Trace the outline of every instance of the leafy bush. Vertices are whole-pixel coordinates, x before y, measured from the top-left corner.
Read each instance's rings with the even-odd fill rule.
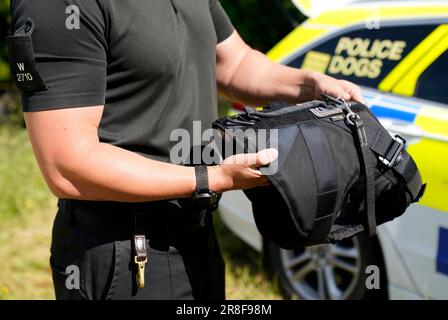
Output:
[[[9,10],[10,0],[0,0],[0,83],[9,81],[9,69],[8,64],[6,40],[5,39],[10,29],[10,21]]]
[[[253,47],[265,53],[293,29],[293,23],[297,24],[303,21],[304,17],[294,6],[290,0],[220,0],[232,22],[245,41]],[[287,18],[290,17],[291,21]]]
[[[21,109],[19,105],[19,95],[10,78],[8,59],[8,54],[6,38],[9,34],[11,18],[9,13],[10,9],[10,0],[0,0],[0,124],[7,122],[17,124],[17,123],[21,124],[22,122]]]

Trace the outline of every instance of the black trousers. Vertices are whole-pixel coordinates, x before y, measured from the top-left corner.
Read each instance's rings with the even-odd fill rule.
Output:
[[[225,300],[224,264],[213,226],[212,216],[208,215],[203,226],[198,226],[196,214],[179,206],[176,202],[161,202],[135,205],[119,203],[95,203],[76,201],[61,201],[53,228],[50,264],[52,269],[54,286],[57,299],[117,300],[122,299],[182,299]],[[145,270],[145,286],[142,290],[136,286],[136,268],[132,246],[132,236],[135,231],[135,214],[138,210],[138,217],[137,221],[139,232],[146,234],[148,259]]]

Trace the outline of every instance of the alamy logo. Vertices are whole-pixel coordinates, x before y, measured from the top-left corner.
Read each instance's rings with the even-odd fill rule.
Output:
[[[24,71],[25,71],[24,63],[17,63],[18,69],[23,72]]]
[[[368,265],[366,269],[366,274],[368,275],[366,278],[365,283],[366,289],[371,290],[379,290],[380,288],[380,269],[378,266],[374,265]]]
[[[66,269],[65,273],[68,275],[66,280],[65,283],[66,287],[69,291],[74,289],[79,290],[80,288],[80,271],[77,265],[69,265]]]
[[[198,164],[214,165],[235,154],[240,154],[255,153],[268,148],[278,149],[278,129],[272,129],[267,130],[263,129],[254,130],[250,129],[245,130],[239,129],[221,131],[209,128],[203,131],[201,127],[201,121],[193,121],[193,127],[191,132],[183,128],[179,128],[172,131],[170,137],[171,146],[170,151],[170,159],[171,163],[180,165],[187,164],[200,165]],[[272,175],[276,173],[278,168],[278,163],[276,160],[267,167],[263,168],[262,175]],[[244,157],[237,157],[234,164],[243,164],[248,160]]]
[[[380,17],[381,19],[380,13],[378,9],[375,9],[372,15],[366,20],[365,25],[368,30],[376,30],[380,29],[381,25],[380,24]]]
[[[69,15],[67,18],[65,23],[68,30],[72,30],[74,29],[79,30],[80,28],[80,10],[78,6],[74,5],[69,5],[71,6],[67,6],[65,13]]]

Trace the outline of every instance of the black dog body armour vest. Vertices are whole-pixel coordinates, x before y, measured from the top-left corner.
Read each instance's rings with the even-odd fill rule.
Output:
[[[252,203],[253,212],[258,229],[265,239],[273,242],[286,249],[290,249],[342,240],[364,231],[371,235],[376,234],[376,226],[402,215],[411,203],[419,201],[425,191],[417,166],[405,148],[406,141],[398,136],[392,137],[366,106],[358,103],[350,103],[324,95],[324,101],[314,101],[291,106],[285,103],[272,103],[260,112],[248,107],[239,115],[219,119],[214,122],[214,128],[220,130],[224,140],[237,146],[234,153],[259,151],[265,147],[276,147],[279,152],[278,160],[266,167],[260,169],[273,185],[244,191]],[[249,135],[249,131],[255,134],[255,139]],[[262,141],[264,147],[258,148]]]

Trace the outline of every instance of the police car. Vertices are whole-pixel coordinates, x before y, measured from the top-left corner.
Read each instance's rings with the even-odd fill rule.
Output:
[[[220,209],[222,220],[238,236],[258,251],[262,252],[279,279],[279,284],[286,298],[313,299],[358,299],[381,298],[404,299],[448,299],[448,1],[322,1],[294,1],[309,18],[273,48],[268,54],[271,59],[289,66],[323,72],[334,77],[351,81],[362,86],[367,104],[388,130],[405,138],[408,143],[408,149],[418,165],[424,180],[428,185],[426,194],[418,205],[412,205],[403,217],[379,227],[377,238],[362,236],[333,245],[317,246],[295,251],[287,251],[263,241],[256,228],[251,211],[251,204],[240,190],[223,194]],[[369,278],[376,274],[377,279]]]

